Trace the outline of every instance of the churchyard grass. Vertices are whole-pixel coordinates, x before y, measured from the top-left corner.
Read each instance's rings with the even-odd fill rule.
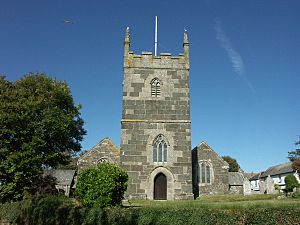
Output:
[[[134,207],[147,207],[168,208],[181,209],[179,208],[192,209],[200,208],[213,209],[240,209],[259,208],[263,209],[274,208],[283,209],[296,208],[300,208],[300,199],[286,198],[284,196],[276,194],[278,195],[251,195],[247,196],[239,195],[225,195],[205,196],[201,197],[196,200],[176,201],[157,201],[139,200],[129,201],[130,205]]]

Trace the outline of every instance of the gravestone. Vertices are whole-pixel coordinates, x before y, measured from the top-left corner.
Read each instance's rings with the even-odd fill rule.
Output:
[[[266,180],[266,194],[271,194],[275,193],[274,181],[273,180],[270,176],[271,175],[269,175]]]
[[[266,182],[264,181],[260,181],[259,184],[259,190],[261,194],[265,194],[266,192]]]
[[[245,178],[243,184],[243,193],[244,195],[248,195],[252,194],[251,189],[251,185],[249,180]]]

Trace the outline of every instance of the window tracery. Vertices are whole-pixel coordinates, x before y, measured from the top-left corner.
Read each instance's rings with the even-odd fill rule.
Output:
[[[199,164],[198,179],[200,184],[211,184],[212,182],[213,172],[211,164],[208,162],[200,162]]]
[[[159,80],[156,78],[155,78],[151,81],[150,85],[151,83],[151,96],[154,97],[160,97],[161,92],[160,89],[161,85]]]
[[[153,162],[167,162],[168,158],[168,145],[166,140],[164,136],[162,135],[158,135],[153,143]]]

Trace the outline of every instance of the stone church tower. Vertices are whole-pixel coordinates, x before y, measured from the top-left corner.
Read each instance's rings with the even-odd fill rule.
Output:
[[[129,199],[166,199],[170,200],[179,199],[193,199],[192,190],[191,134],[190,113],[189,72],[189,45],[187,33],[184,32],[183,53],[178,56],[173,56],[168,53],[161,53],[160,56],[153,56],[151,52],[144,52],[139,56],[130,51],[130,39],[129,28],[127,28],[124,46],[124,69],[123,92],[123,107],[121,125],[121,145],[120,164],[127,172],[129,176],[128,187],[125,197]]]

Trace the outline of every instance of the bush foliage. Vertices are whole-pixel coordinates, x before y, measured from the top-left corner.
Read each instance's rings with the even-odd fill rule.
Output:
[[[123,198],[124,193],[127,188],[127,184],[128,176],[126,172],[115,164],[107,163],[101,163],[94,167],[85,170],[80,173],[76,187],[76,194],[85,206],[92,207],[100,207],[113,206],[120,205]]]
[[[77,225],[81,224],[88,225],[116,225],[120,224],[125,225],[133,225],[137,224],[142,225],[163,225],[170,224],[174,225],[191,224],[203,225],[218,224],[258,224],[267,225],[276,224],[280,225],[282,224],[289,225],[300,224],[300,207],[287,208],[283,207],[271,208],[259,208],[255,207],[238,209],[234,208],[222,209],[211,208],[163,207],[135,207],[123,208],[119,207],[109,208],[91,208],[78,206],[75,201],[64,196],[49,196],[49,197],[29,199],[13,203],[0,204],[0,221],[5,220],[14,224],[25,225],[29,224],[40,225],[44,224],[51,225],[63,224],[64,225]]]
[[[222,157],[229,165],[229,172],[238,172],[240,169],[240,167],[236,159],[233,158],[229,156],[224,156]]]
[[[290,174],[285,177],[286,191],[288,192],[292,192],[295,187],[300,187],[300,186],[295,176],[291,174]]]

